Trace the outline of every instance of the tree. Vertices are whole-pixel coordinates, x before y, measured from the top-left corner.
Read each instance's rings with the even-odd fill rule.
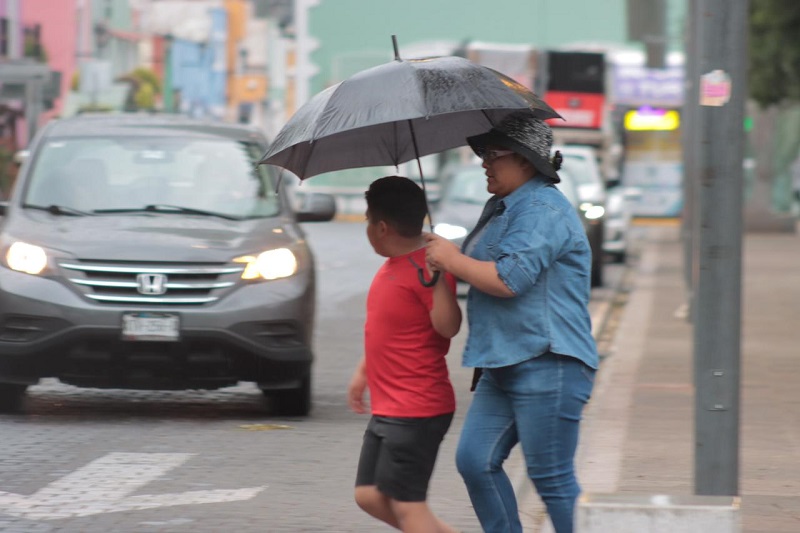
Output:
[[[750,55],[749,78],[751,97],[764,108],[782,103],[787,100],[800,101],[800,16],[800,2],[781,0],[751,0],[750,9],[750,42],[749,47]]]
[[[162,90],[162,85],[160,80],[156,74],[151,70],[140,66],[117,80],[129,83],[130,87],[125,106],[125,111],[151,110],[155,109],[157,96],[161,94]]]
[[[771,214],[773,204],[781,208],[788,206],[790,195],[790,166],[800,151],[800,34],[797,30],[800,25],[800,2],[781,0],[750,0],[749,35],[749,90],[753,103],[753,129],[750,137],[756,160],[756,174],[751,197],[747,210],[748,222],[754,229],[789,228],[795,227],[786,221],[778,222]]]

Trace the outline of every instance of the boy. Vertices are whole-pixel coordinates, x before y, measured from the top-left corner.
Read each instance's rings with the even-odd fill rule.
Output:
[[[348,391],[348,403],[354,412],[365,413],[364,391],[369,387],[372,416],[365,432],[356,479],[355,498],[358,505],[370,515],[404,532],[449,533],[456,531],[433,515],[426,502],[426,493],[440,444],[451,423],[455,409],[455,398],[445,359],[451,338],[459,332],[462,316],[455,294],[455,279],[444,272],[433,287],[424,287],[418,276],[418,267],[425,267],[425,242],[422,229],[427,210],[423,190],[410,179],[398,176],[388,176],[374,181],[365,194],[367,205],[367,236],[376,253],[388,258],[375,275],[367,299],[367,313],[365,327],[365,354],[354,373]]]

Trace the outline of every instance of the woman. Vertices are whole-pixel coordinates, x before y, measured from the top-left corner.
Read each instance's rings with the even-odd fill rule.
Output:
[[[501,465],[518,442],[522,445],[528,474],[546,506],[557,533],[572,533],[575,502],[580,491],[573,469],[581,411],[591,395],[598,359],[589,316],[591,250],[581,222],[573,206],[557,188],[559,161],[550,162],[553,135],[548,125],[525,112],[514,113],[490,131],[467,139],[471,147],[483,160],[489,192],[494,194],[460,252],[455,245],[437,235],[427,234],[427,261],[436,269],[447,271],[470,284],[467,306],[469,332],[462,365],[482,370],[462,431],[456,455],[458,470],[464,479],[475,511],[485,532],[522,532],[513,488]]]

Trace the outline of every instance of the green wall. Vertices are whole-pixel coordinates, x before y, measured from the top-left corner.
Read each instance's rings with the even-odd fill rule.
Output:
[[[498,0],[478,2],[474,0],[322,0],[309,12],[309,33],[319,41],[319,48],[312,53],[311,60],[320,70],[311,82],[310,93],[314,94],[335,81],[335,71],[346,76],[353,74],[347,70],[366,68],[393,59],[391,35],[397,35],[401,47],[421,41],[446,41],[461,42],[466,39],[496,43],[529,44],[539,48],[552,47],[578,41],[595,41],[621,43],[626,42],[625,0]]]
[[[321,0],[309,13],[309,32],[320,44],[310,57],[320,71],[311,81],[310,91],[311,95],[355,72],[391,60],[393,56],[391,35],[397,35],[400,47],[424,41],[450,41],[458,43],[468,39],[495,43],[528,44],[538,48],[555,47],[576,42],[627,43],[626,0],[495,0],[491,1],[459,0]],[[671,49],[682,48],[682,22],[688,0],[667,0],[667,31]]]

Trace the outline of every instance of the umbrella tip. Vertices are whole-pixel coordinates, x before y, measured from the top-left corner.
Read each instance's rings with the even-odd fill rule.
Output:
[[[395,58],[395,60],[400,61],[401,59],[399,55],[399,51],[397,41],[396,35],[391,35],[394,50]]]

